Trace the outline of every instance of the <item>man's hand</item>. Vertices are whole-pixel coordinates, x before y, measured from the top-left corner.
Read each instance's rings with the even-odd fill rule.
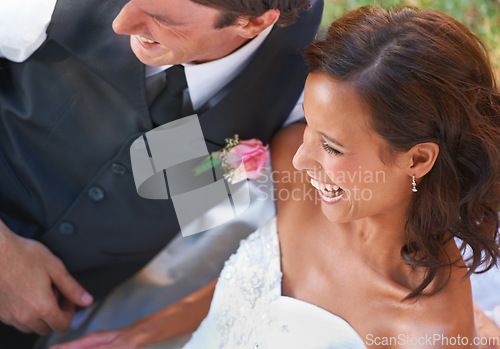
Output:
[[[62,344],[53,346],[49,349],[123,349],[136,349],[140,347],[134,343],[134,339],[133,332],[126,327],[117,330],[101,331],[88,334],[76,340]]]
[[[118,329],[91,333],[73,341],[53,346],[49,349],[134,349],[165,341],[174,338],[191,333],[196,329],[208,313],[217,281],[217,278],[213,281],[187,296],[156,313],[143,318],[125,327]]]
[[[47,334],[52,330],[62,332],[68,329],[74,315],[75,305],[84,306],[89,306],[94,300],[68,272],[62,262],[56,257],[43,245],[39,242],[21,237],[15,234],[0,220],[0,264],[2,272],[0,274],[0,320],[5,323],[11,325],[24,332],[35,332],[42,335]]]

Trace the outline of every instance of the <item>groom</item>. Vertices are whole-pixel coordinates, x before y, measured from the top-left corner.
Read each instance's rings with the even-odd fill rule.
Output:
[[[137,195],[131,172],[129,151],[132,141],[151,129],[193,111],[198,114],[209,152],[220,148],[227,137],[239,133],[241,139],[258,138],[266,144],[285,121],[300,118],[300,97],[307,71],[299,51],[313,39],[321,16],[322,0],[312,1],[313,7],[302,14],[297,23],[285,29],[277,26],[291,24],[299,13],[308,7],[308,0],[247,0],[235,2],[224,0],[135,0],[101,1],[43,0],[29,8],[38,12],[28,13],[6,34],[11,40],[0,41],[0,71],[0,259],[3,271],[0,275],[0,320],[7,325],[0,328],[0,348],[30,348],[30,339],[13,330],[43,334],[66,330],[73,318],[76,306],[84,307],[108,294],[110,290],[138,271],[178,234],[179,228],[171,201],[144,200]],[[178,79],[183,93],[182,111],[173,117],[162,105],[162,92]],[[254,211],[252,223],[234,224],[241,236],[252,231],[262,212]],[[183,64],[179,79],[170,77],[164,69]],[[30,35],[21,35],[28,25],[33,26]],[[19,16],[30,9],[20,8],[13,12]]]

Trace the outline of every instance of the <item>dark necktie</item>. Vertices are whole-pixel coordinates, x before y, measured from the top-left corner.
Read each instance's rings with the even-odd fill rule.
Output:
[[[181,65],[175,65],[165,71],[166,77],[166,87],[161,91],[152,104],[150,109],[154,127],[162,125],[177,119],[185,115],[182,115],[183,107],[183,91],[187,88],[187,84],[184,71],[184,67]]]

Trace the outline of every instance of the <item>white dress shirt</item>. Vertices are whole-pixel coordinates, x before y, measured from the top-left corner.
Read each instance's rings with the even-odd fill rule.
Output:
[[[245,68],[260,46],[271,32],[273,26],[270,26],[249,42],[230,54],[220,59],[200,64],[183,64],[185,68],[185,73],[190,97],[192,105],[195,110],[202,106],[221,89],[241,72]],[[146,66],[146,85],[148,96],[148,102],[151,104],[154,99],[164,86],[166,82],[165,74],[158,74],[171,67],[171,65],[156,67]],[[299,120],[304,116],[302,107],[303,99],[303,91],[294,108],[283,126],[290,124]]]

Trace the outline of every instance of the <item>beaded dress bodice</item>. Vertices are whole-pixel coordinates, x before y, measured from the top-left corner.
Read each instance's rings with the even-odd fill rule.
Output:
[[[281,295],[281,283],[280,250],[275,218],[241,242],[239,250],[227,260],[218,281],[209,313],[183,349],[199,348],[208,349],[222,348],[233,349],[243,348],[248,349],[286,349],[355,348],[365,348],[362,340],[349,324],[342,319],[312,304]]]

